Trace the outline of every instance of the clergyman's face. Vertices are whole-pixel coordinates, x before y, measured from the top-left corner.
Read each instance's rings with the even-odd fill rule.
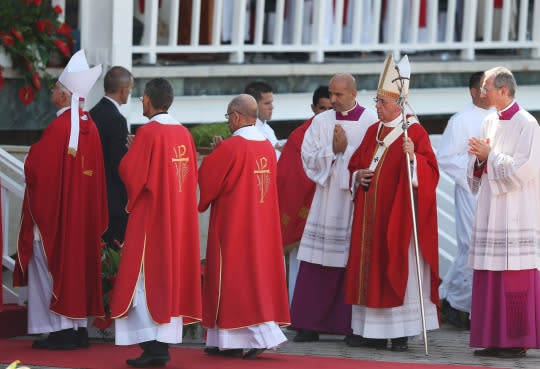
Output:
[[[351,109],[355,106],[356,90],[348,88],[346,81],[343,79],[336,80],[334,78],[329,85],[329,92],[330,102],[334,110],[338,112],[344,112]]]
[[[258,115],[259,119],[263,122],[271,120],[272,116],[272,112],[274,108],[273,103],[273,94],[272,92],[268,92],[266,93],[261,93],[261,98],[259,102],[258,103]]]
[[[314,114],[316,115],[332,108],[332,106],[329,98],[320,98],[317,103],[316,105],[312,104],[311,107]]]
[[[401,109],[397,103],[397,100],[387,97],[382,97],[384,96],[377,95],[376,102],[376,108],[379,119],[383,122],[390,122],[396,118],[401,113]]]

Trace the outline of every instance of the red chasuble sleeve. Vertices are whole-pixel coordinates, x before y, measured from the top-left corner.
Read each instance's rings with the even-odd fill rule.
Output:
[[[84,318],[91,315],[104,316],[102,300],[101,277],[101,236],[108,224],[105,178],[100,140],[97,128],[87,113],[80,111],[80,130],[78,148],[75,158],[68,154],[68,146],[70,127],[70,110],[68,109],[48,125],[39,141],[31,147],[25,162],[26,191],[23,204],[21,226],[19,238],[16,269],[14,273],[14,285],[25,285],[28,262],[32,254],[33,224],[37,224],[53,283],[53,294],[50,307],[51,311],[69,318]]]
[[[291,133],[284,147],[277,165],[277,184],[283,246],[288,253],[287,247],[300,241],[305,225],[316,187],[314,182],[307,177],[303,168],[301,156],[301,147],[305,133],[311,124],[313,118],[311,118]]]
[[[149,312],[155,322],[161,324],[170,323],[170,318],[182,316],[185,325],[201,320],[201,297],[200,258],[197,205],[197,157],[192,137],[186,128],[181,125],[150,122],[139,128],[131,147],[120,163],[119,170],[120,175],[125,184],[128,196],[127,212],[130,212],[119,269],[111,304],[111,317],[118,318],[126,316],[130,305],[141,269],[144,273],[145,290]]]
[[[374,308],[388,308],[402,305],[406,287],[408,271],[407,254],[412,234],[412,222],[405,154],[402,148],[402,135],[388,149],[381,159],[375,173],[373,181],[366,193],[360,188],[356,191],[350,254],[346,270],[345,286],[347,303],[364,305]],[[408,135],[414,141],[417,165],[418,187],[416,191],[417,208],[416,212],[419,244],[423,257],[430,266],[431,272],[431,300],[438,305],[438,248],[436,202],[436,187],[439,176],[437,163],[426,131],[418,123],[409,126]],[[376,137],[378,124],[368,129],[362,143],[351,159],[349,169],[352,175],[356,170],[368,168],[377,146]]]
[[[200,200],[199,211],[204,211],[211,205],[211,212],[206,257],[206,271],[203,286],[203,326],[208,328],[235,329],[273,321],[281,325],[287,325],[290,321],[281,240],[276,184],[276,162],[274,150],[268,141],[252,141],[236,136],[221,142],[216,150],[204,159],[199,171]]]

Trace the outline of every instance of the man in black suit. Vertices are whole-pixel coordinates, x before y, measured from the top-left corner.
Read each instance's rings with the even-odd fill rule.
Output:
[[[133,75],[126,69],[117,65],[110,69],[105,76],[104,83],[105,96],[90,110],[90,114],[98,128],[102,145],[107,188],[109,219],[109,226],[103,237],[108,246],[116,250],[123,243],[125,230],[128,216],[125,210],[127,199],[126,189],[118,173],[118,167],[121,160],[127,151],[126,145],[128,133],[127,120],[120,112],[120,105],[127,103],[133,84]]]

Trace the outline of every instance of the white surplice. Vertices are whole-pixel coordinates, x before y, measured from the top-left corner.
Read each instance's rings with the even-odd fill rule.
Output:
[[[255,126],[270,142],[274,148],[275,150],[276,156],[276,160],[279,160],[281,153],[279,150],[275,149],[276,145],[278,142],[278,140],[273,129],[272,128],[267,122],[263,122],[258,118],[257,118]]]
[[[476,270],[488,270],[492,271],[538,269],[540,265],[540,128],[535,118],[524,110],[519,110],[508,120],[499,120],[496,112],[487,116],[483,123],[480,138],[484,139],[489,138],[491,149],[486,164],[487,172],[483,172],[481,178],[473,177],[473,170],[477,159],[470,154],[467,176],[472,193],[478,193],[478,203],[473,225],[469,261],[469,266]]]
[[[324,266],[344,268],[347,262],[349,253],[352,220],[353,200],[349,187],[349,176],[348,166],[350,158],[361,142],[368,127],[378,120],[376,114],[368,109],[364,110],[358,121],[336,120],[336,111],[332,109],[315,116],[311,125],[305,133],[301,151],[303,166],[307,176],[316,183],[316,189],[302,237],[297,258],[303,261]],[[336,124],[341,125],[346,133],[348,145],[344,153],[333,154],[333,145],[334,128]]]
[[[471,104],[451,117],[442,136],[437,152],[437,159],[440,168],[455,181],[455,219],[456,225],[457,251],[454,261],[439,287],[440,299],[446,299],[453,308],[470,313],[472,292],[472,283],[473,271],[468,265],[468,259],[471,231],[476,204],[476,197],[471,192],[467,183],[468,141],[472,136],[477,137],[480,133],[483,120],[491,111],[481,108]]]

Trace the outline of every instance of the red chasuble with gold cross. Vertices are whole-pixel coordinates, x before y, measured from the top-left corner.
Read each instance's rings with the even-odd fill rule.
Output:
[[[27,281],[27,266],[33,251],[34,227],[35,222],[39,231],[53,284],[53,294],[50,305],[50,310],[60,315],[70,318],[84,318],[88,316],[104,316],[102,299],[101,262],[101,235],[106,230],[108,222],[105,178],[101,145],[98,131],[90,116],[80,111],[80,131],[77,151],[75,157],[67,153],[71,124],[71,110],[68,109],[50,123],[45,130],[40,140],[31,147],[25,162],[25,173],[26,187],[23,205],[21,226],[19,237],[17,261],[14,273],[14,285],[25,285]]]
[[[180,124],[161,124],[153,120],[138,129],[132,145],[120,163],[119,173],[126,186],[128,197],[127,210],[130,214],[126,231],[118,275],[115,283],[111,306],[111,316],[118,319],[127,315],[141,269],[144,274],[145,290],[148,309],[153,321],[159,324],[169,323],[171,317],[183,317],[184,325],[201,320],[201,297],[200,258],[197,205],[197,159],[193,140],[188,130]]]
[[[235,136],[221,142],[215,151],[205,158],[199,170],[200,202],[199,211],[204,211],[211,205],[210,222],[207,247],[207,266],[203,288],[203,326],[208,328],[231,329],[246,327],[271,321],[281,325],[290,324],[289,311],[282,250],[276,183],[276,158],[274,150],[268,140],[262,141],[248,140],[240,136]]]
[[[377,167],[371,184],[367,193],[360,186],[356,191],[354,199],[355,204],[351,240],[350,253],[346,270],[345,286],[347,303],[367,306],[371,308],[389,308],[403,305],[408,273],[407,255],[412,235],[412,220],[407,169],[407,160],[402,148],[403,133],[390,145],[381,158]],[[420,124],[412,124],[408,130],[408,135],[413,140],[417,167],[418,186],[415,197],[417,202],[416,215],[419,247],[424,258],[431,268],[431,301],[438,306],[438,244],[436,202],[436,188],[439,176],[438,167],[427,132]],[[374,124],[368,129],[360,146],[352,156],[349,165],[350,172],[369,167],[378,145],[376,138],[379,124]],[[379,138],[381,141],[392,129],[388,127],[382,127]]]
[[[311,124],[313,118],[311,118],[291,133],[283,150],[277,165],[277,183],[283,245],[286,252],[298,245],[302,235],[316,187],[314,182],[307,177],[303,168],[301,156],[301,147],[305,133]]]

